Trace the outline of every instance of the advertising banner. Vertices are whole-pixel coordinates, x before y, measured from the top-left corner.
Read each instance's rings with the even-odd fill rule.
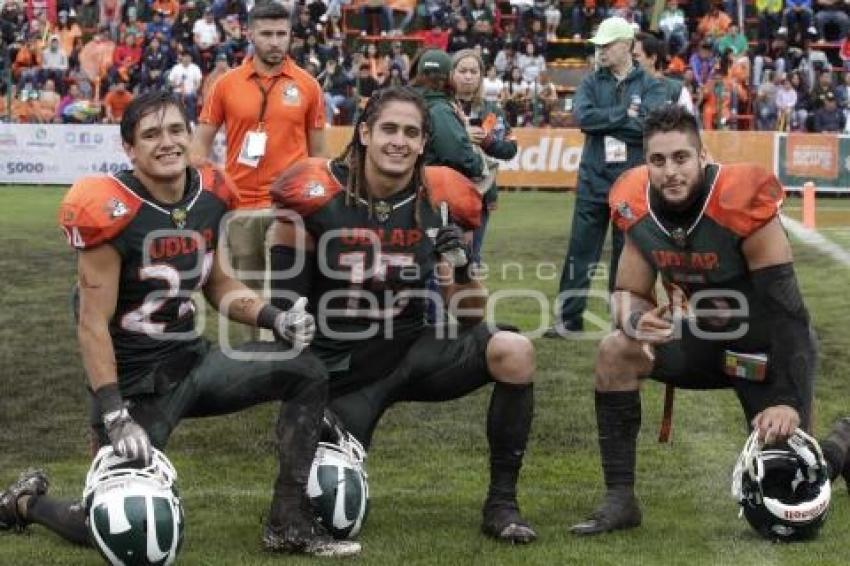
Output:
[[[131,167],[122,147],[118,125],[76,125],[0,124],[0,183],[27,184],[70,184],[84,175],[113,173]]]
[[[799,190],[806,181],[814,182],[818,191],[829,192],[843,192],[850,191],[850,136],[840,136],[832,134],[782,134],[777,136],[775,163],[775,173],[788,189]]]
[[[112,173],[131,167],[123,150],[118,125],[72,125],[0,124],[0,184],[70,184],[83,175]],[[850,136],[803,134],[783,134],[768,132],[706,131],[701,135],[712,158],[722,163],[753,162],[775,172],[786,187],[793,190],[799,189],[805,181],[814,181],[819,191],[835,191],[850,192]],[[502,162],[497,179],[500,187],[530,187],[562,190],[575,188],[584,138],[580,130],[552,128],[518,128],[513,131],[518,144],[518,153],[512,160]],[[351,139],[351,127],[332,127],[325,132],[328,155],[339,155]],[[215,142],[212,159],[217,163],[223,162],[224,144],[223,134],[219,133]]]

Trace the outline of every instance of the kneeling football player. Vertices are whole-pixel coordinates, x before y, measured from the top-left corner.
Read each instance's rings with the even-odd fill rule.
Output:
[[[487,293],[470,271],[469,231],[479,223],[481,200],[470,180],[446,167],[422,167],[422,156],[429,130],[428,112],[420,95],[406,87],[384,89],[372,97],[355,126],[353,138],[343,156],[335,160],[309,159],[286,170],[271,191],[279,219],[272,227],[272,287],[278,307],[288,308],[296,295],[308,296],[311,312],[320,320],[311,350],[324,361],[330,372],[331,409],[358,440],[368,447],[376,424],[386,409],[398,401],[438,402],[461,397],[489,383],[494,383],[487,420],[487,435],[490,447],[490,486],[483,508],[482,531],[491,537],[515,543],[529,543],[537,536],[520,512],[515,491],[532,419],[534,354],[530,341],[514,332],[500,330],[481,321]],[[426,325],[427,282],[434,268],[442,280],[440,304],[455,304],[460,328],[455,336],[445,335],[449,330]]]
[[[572,527],[573,534],[586,535],[636,527],[641,523],[641,512],[634,491],[637,435],[641,424],[640,381],[647,377],[678,387],[696,389],[734,388],[748,421],[766,444],[785,441],[798,427],[809,428],[816,353],[809,317],[796,281],[790,245],[777,214],[784,194],[776,178],[758,166],[746,164],[724,165],[708,163],[694,116],[678,106],[667,105],[650,113],[645,124],[646,165],[622,174],[609,196],[613,219],[626,234],[626,244],[619,264],[613,301],[616,330],[600,342],[595,369],[595,401],[600,452],[606,490],[603,503],[587,520]],[[843,472],[850,432],[850,420],[841,420],[822,446],[833,477]],[[659,274],[670,299],[669,305],[655,305],[655,284]]]
[[[305,349],[314,336],[314,318],[304,310],[304,298],[285,312],[263,301],[256,293],[225,273],[217,247],[222,219],[234,203],[232,184],[225,174],[209,166],[197,169],[188,166],[189,122],[184,108],[167,93],[151,92],[136,98],[127,109],[121,123],[121,138],[134,169],[111,176],[86,177],[76,182],[64,198],[58,217],[71,245],[78,250],[79,315],[78,339],[91,390],[93,426],[101,445],[111,443],[117,455],[149,463],[152,447],[162,449],[180,419],[230,413],[264,402],[284,401],[277,423],[280,468],[262,541],[269,550],[319,555],[341,556],[359,553],[359,543],[333,540],[314,519],[304,492],[327,399],[327,372],[319,359]],[[38,523],[77,543],[89,544],[84,508],[77,502],[59,501],[47,495],[47,480],[42,472],[30,472],[0,495],[0,529],[21,528],[29,523]],[[272,330],[279,340],[241,345],[239,356],[230,356],[195,333],[195,308],[191,294],[199,289],[216,309],[235,321]]]

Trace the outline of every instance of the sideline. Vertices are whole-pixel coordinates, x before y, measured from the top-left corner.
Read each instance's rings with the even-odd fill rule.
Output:
[[[829,256],[846,267],[850,268],[850,252],[838,244],[828,239],[818,232],[804,227],[800,222],[783,214],[781,216],[782,224],[795,238]]]

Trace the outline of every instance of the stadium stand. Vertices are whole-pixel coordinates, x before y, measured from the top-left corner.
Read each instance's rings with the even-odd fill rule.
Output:
[[[527,103],[533,125],[570,126],[571,96],[586,71],[593,65],[593,48],[586,40],[600,20],[613,14],[627,18],[637,28],[663,36],[669,51],[668,75],[685,79],[706,129],[754,129],[767,123],[786,130],[813,131],[813,117],[831,91],[842,113],[850,116],[850,35],[844,22],[850,21],[850,5],[812,1],[812,25],[801,30],[795,15],[790,28],[782,0],[606,0],[342,0],[288,0],[294,13],[291,54],[297,63],[314,74],[338,102],[339,111],[328,117],[334,125],[349,124],[361,103],[363,65],[378,86],[408,81],[409,62],[422,47],[441,47],[451,52],[464,48],[478,48],[485,63],[508,88],[513,66],[525,69],[523,90],[530,93]],[[202,102],[206,83],[251,53],[245,34],[247,11],[254,2],[217,0],[0,0],[0,72],[2,76],[2,121],[57,123],[97,122],[113,119],[103,102],[120,82],[131,95],[155,88],[169,88]],[[757,112],[771,112],[778,88],[793,74],[798,103],[794,116],[808,116],[803,120],[758,120]],[[529,64],[539,68],[558,93],[558,102],[544,107],[537,93],[548,89],[528,72]],[[185,52],[204,77],[200,88],[179,60]],[[336,59],[343,74],[324,81],[328,58]],[[540,53],[546,62],[528,58]]]

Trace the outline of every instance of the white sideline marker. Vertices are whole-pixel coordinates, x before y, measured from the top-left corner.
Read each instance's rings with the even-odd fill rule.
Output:
[[[821,251],[846,267],[850,267],[850,252],[836,243],[828,239],[817,231],[806,228],[798,221],[783,214],[781,218],[784,227],[795,237],[804,243]]]

